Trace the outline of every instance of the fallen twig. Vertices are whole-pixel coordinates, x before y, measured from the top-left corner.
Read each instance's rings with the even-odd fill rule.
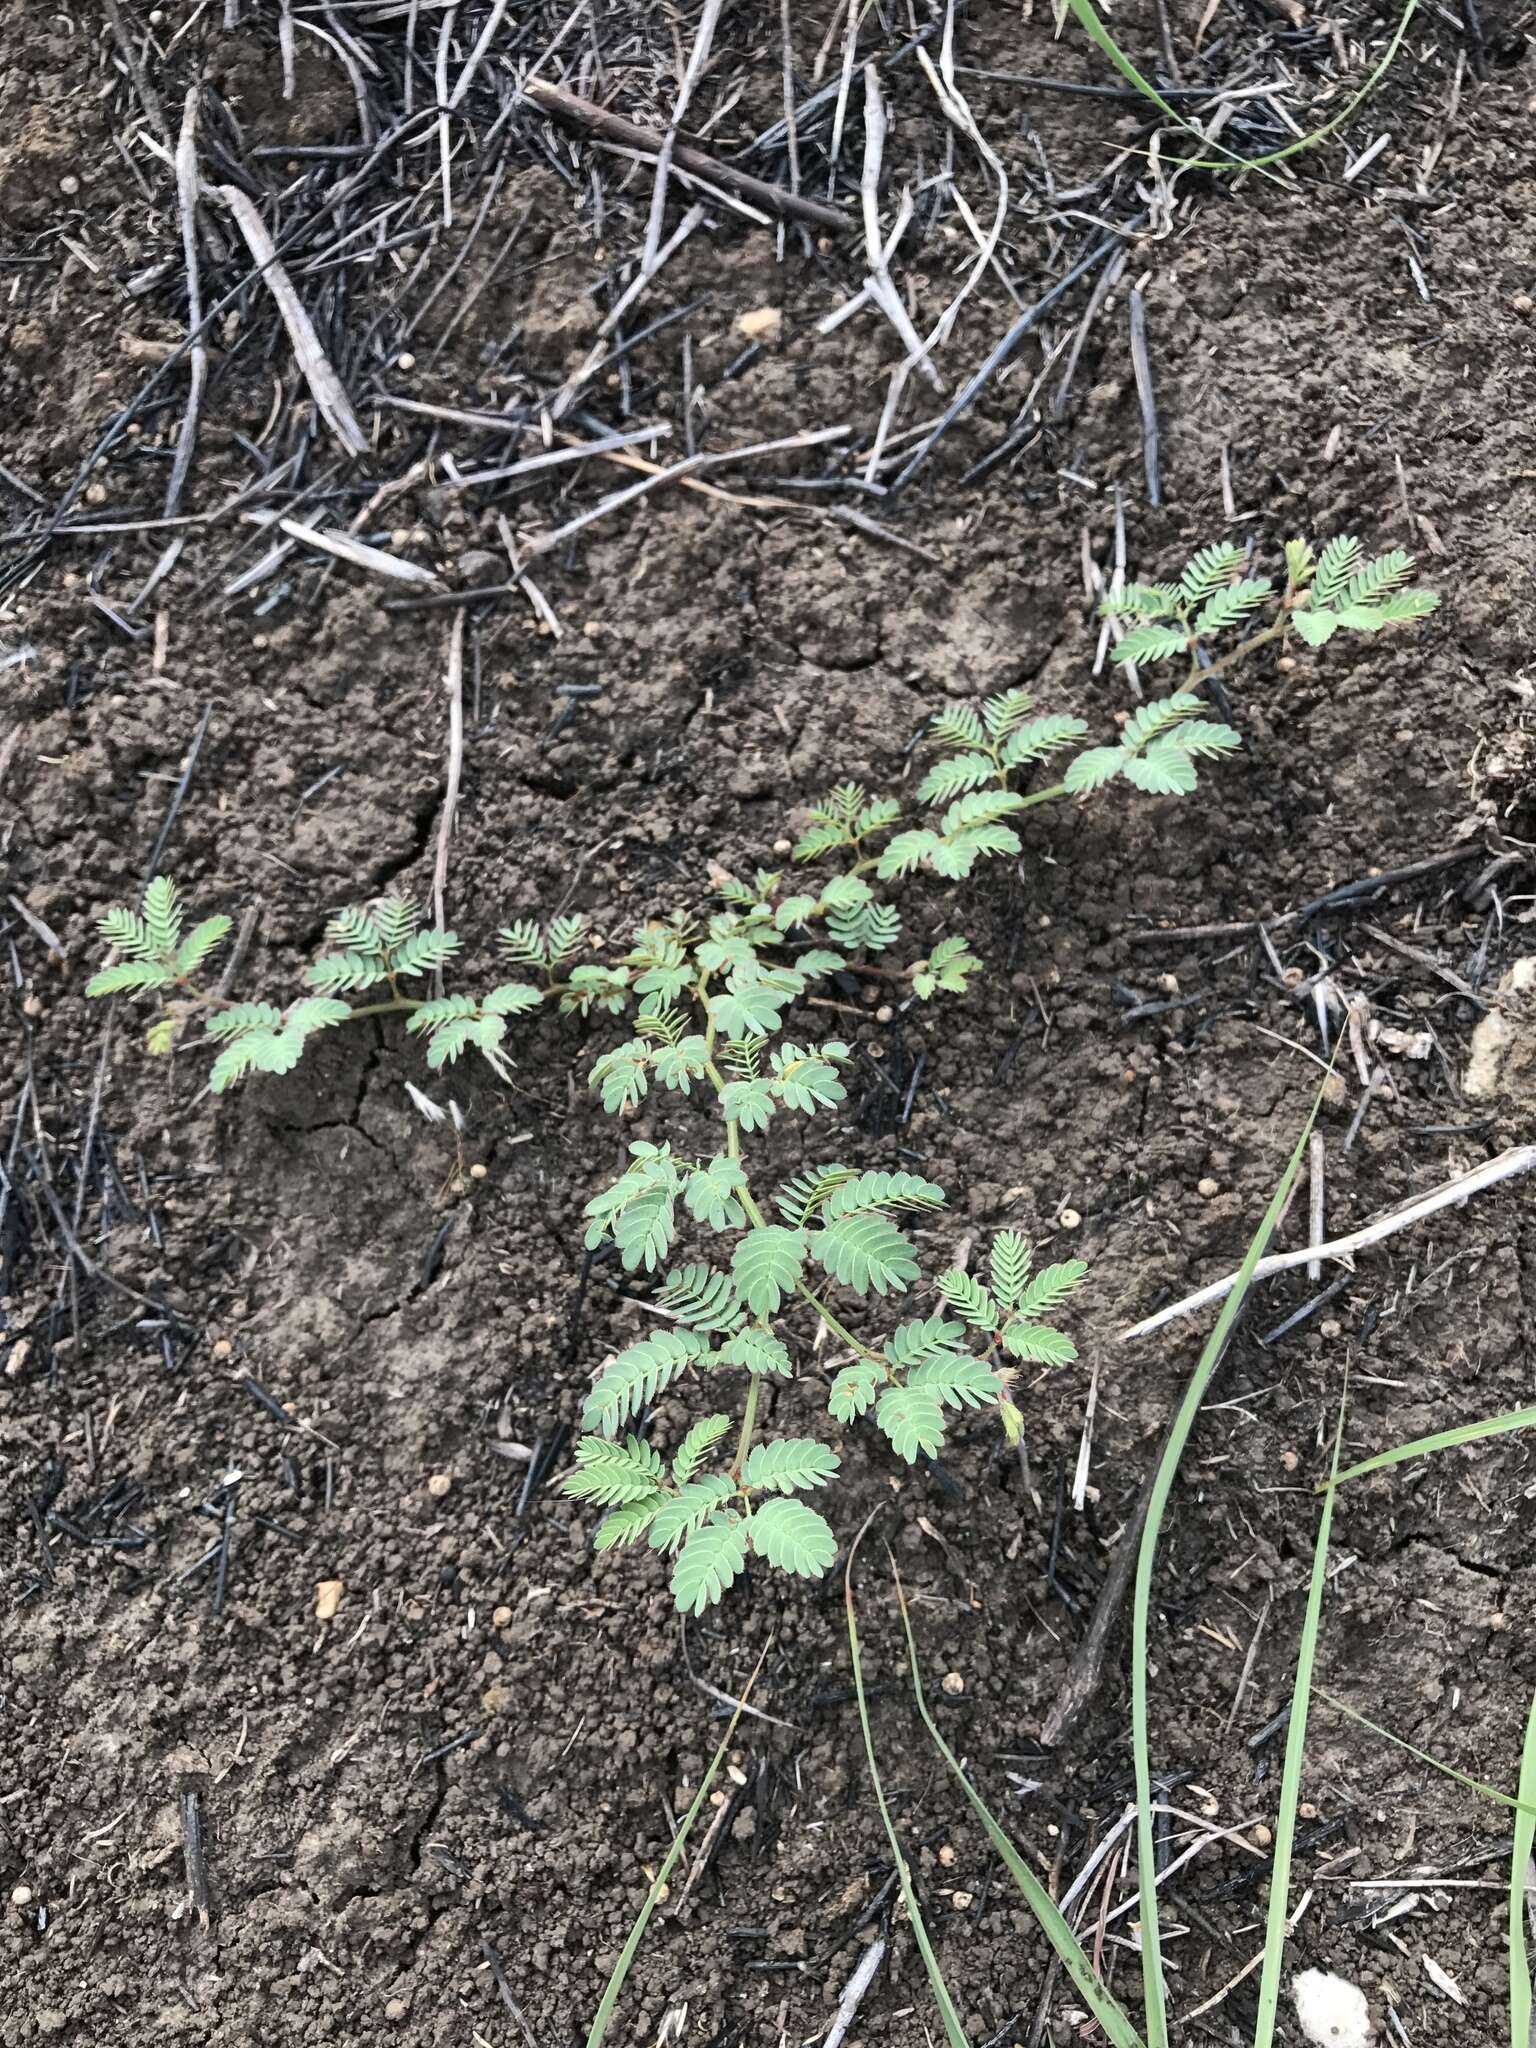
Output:
[[[321,346],[311,320],[278,256],[273,241],[253,201],[235,186],[211,188],[232,213],[282,316],[297,360],[320,413],[346,452],[357,456],[368,451],[369,444],[353,412],[346,393]]]
[[[1337,1238],[1261,1259],[1253,1271],[1254,1280],[1327,1259],[1349,1261],[1353,1255],[1447,1207],[1456,1205],[1500,1182],[1536,1168],[1536,1143],[1508,1149],[1480,1166],[1454,1178],[1428,1194],[1401,1204],[1358,1230]],[[1120,1341],[1127,1342],[1148,1335],[1170,1322],[1223,1299],[1237,1283],[1238,1275],[1234,1273],[1163,1309],[1120,1333]]]
[[[677,141],[671,159],[680,168],[723,185],[776,212],[839,232],[849,225],[842,211],[759,179],[687,143]],[[525,96],[551,115],[572,125],[652,156],[659,155],[665,137],[624,116],[543,80],[530,79],[524,87]]]

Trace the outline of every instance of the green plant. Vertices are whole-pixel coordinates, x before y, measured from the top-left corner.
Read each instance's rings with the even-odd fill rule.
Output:
[[[100,921],[101,936],[121,956],[89,981],[88,995],[138,994],[160,1005],[147,1037],[151,1053],[168,1053],[196,1023],[214,1052],[209,1085],[220,1092],[250,1073],[288,1073],[319,1033],[361,1017],[402,1014],[435,1070],[474,1050],[503,1073],[508,1022],[547,1005],[581,1017],[637,1011],[637,1030],[690,981],[689,952],[701,937],[712,950],[727,1037],[756,1030],[810,984],[840,971],[889,982],[892,993],[921,1001],[963,990],[980,964],[962,935],[947,932],[901,968],[888,963],[903,934],[901,910],[879,888],[923,872],[949,882],[969,877],[980,860],[1021,850],[1015,821],[1029,808],[1067,797],[1084,799],[1118,778],[1151,795],[1185,795],[1197,785],[1197,762],[1235,751],[1240,735],[1203,714],[1201,687],[1266,645],[1296,636],[1317,647],[1341,630],[1371,632],[1425,617],[1438,600],[1406,587],[1413,560],[1399,551],[1366,562],[1358,540],[1347,538],[1285,544],[1286,578],[1273,622],[1250,631],[1276,591],[1268,578],[1248,576],[1245,550],[1225,543],[1199,549],[1174,583],[1132,586],[1105,599],[1100,611],[1125,626],[1115,658],[1147,664],[1185,657],[1189,672],[1174,692],[1140,706],[1125,720],[1117,743],[1072,752],[1060,781],[1029,787],[1041,766],[1088,735],[1083,718],[1039,711],[1020,688],[941,712],[926,736],[938,753],[915,792],[926,818],[853,782],[841,782],[816,805],[792,849],[792,868],[721,880],[725,914],[692,914],[642,927],[625,947],[610,945],[576,915],[516,922],[498,935],[511,976],[482,993],[420,994],[422,978],[451,964],[461,947],[455,932],[424,925],[417,905],[400,895],[339,911],[326,927],[325,949],[305,973],[305,992],[285,1004],[233,999],[203,977],[231,922],[223,915],[205,918],[185,936],[175,884],[157,876],[137,912],[115,908]],[[810,887],[797,873],[819,863],[837,868]],[[691,1055],[676,1048],[656,1065],[658,1079]],[[1222,638],[1240,627],[1247,635],[1216,652]]]

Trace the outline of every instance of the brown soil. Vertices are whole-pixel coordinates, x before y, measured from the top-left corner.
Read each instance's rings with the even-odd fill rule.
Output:
[[[220,594],[266,543],[243,527],[198,527],[146,617],[169,613],[164,665],[88,600],[124,607],[157,561],[163,533],[60,537],[0,610],[9,1210],[0,1305],[7,1518],[15,1532],[0,1690],[0,2041],[444,2042],[580,2039],[674,1822],[719,1738],[719,1695],[767,1650],[707,1871],[685,1903],[675,1885],[637,1960],[614,2040],[782,2044],[821,2038],[863,1946],[891,1944],[849,2041],[915,2048],[938,2034],[920,1964],[892,1894],[850,1691],[840,1571],[820,1586],[755,1575],[682,1641],[659,1561],[593,1557],[592,1518],[540,1454],[609,1348],[641,1327],[615,1267],[583,1269],[580,1212],[621,1155],[584,1086],[601,1027],[540,1024],[517,1041],[515,1083],[455,1071],[472,1181],[402,1083],[423,1077],[393,1026],[336,1036],[295,1075],[216,1100],[82,998],[94,918],[137,890],[205,706],[212,706],[164,863],[207,908],[263,904],[243,986],[281,992],[333,907],[396,883],[426,892],[442,795],[445,613],[384,608],[399,593],[293,556],[276,583]],[[961,1427],[941,1471],[911,1473],[851,1431],[836,1516],[844,1534],[880,1510],[861,1568],[861,1618],[887,1790],[972,2042],[1085,2039],[1040,1942],[920,1735],[881,1546],[891,1544],[912,1596],[936,1708],[989,1800],[1063,1889],[1129,1794],[1127,1683],[1117,1647],[1091,1711],[1059,1754],[1037,1740],[1201,1335],[1193,1325],[1126,1347],[1115,1333],[1235,1265],[1320,1078],[1310,1000],[1298,1000],[1253,937],[1148,940],[1148,930],[1278,917],[1372,873],[1466,846],[1468,858],[1302,919],[1275,925],[1280,965],[1434,1035],[1427,1058],[1389,1056],[1353,1144],[1358,1103],[1325,1112],[1330,1227],[1342,1229],[1531,1133],[1525,1100],[1462,1105],[1470,1030],[1511,958],[1530,951],[1525,667],[1536,634],[1530,68],[1518,22],[1486,20],[1491,75],[1448,96],[1461,42],[1437,17],[1354,136],[1389,150],[1354,184],[1335,147],[1299,183],[1186,184],[1171,231],[1133,254],[1125,282],[1146,274],[1165,507],[1145,505],[1121,286],[1092,332],[1066,415],[983,482],[964,471],[1005,433],[1039,362],[1035,341],[901,500],[870,514],[924,551],[678,489],[597,523],[539,570],[556,642],[521,603],[476,616],[474,713],[450,881],[474,974],[509,920],[565,904],[616,930],[768,858],[785,819],[836,775],[889,787],[946,698],[1031,679],[1107,727],[1121,678],[1090,675],[1084,531],[1102,561],[1123,488],[1133,569],[1161,573],[1204,540],[1350,530],[1413,546],[1446,607],[1418,634],[1238,678],[1243,756],[1208,773],[1201,800],[1037,813],[1023,860],[964,893],[970,938],[988,964],[972,995],[854,1027],[903,1092],[923,1057],[908,1122],[872,1078],[838,1138],[861,1165],[910,1160],[952,1192],[926,1251],[1005,1224],[1092,1260],[1092,1292],[1078,1365],[1025,1393],[1027,1462]],[[1303,1278],[1270,1287],[1234,1345],[1171,1506],[1158,1580],[1157,1766],[1177,1807],[1233,1829],[1272,1824],[1297,1628],[1316,1523],[1314,1487],[1347,1365],[1348,1456],[1529,1399],[1536,1229],[1520,1182],[1369,1253],[1348,1285],[1294,1333],[1264,1344],[1310,1292]],[[185,326],[175,211],[154,158],[151,201],[112,141],[141,119],[114,41],[62,15],[16,18],[0,97],[4,464],[49,504]],[[1319,1680],[1423,1749],[1510,1786],[1536,1670],[1528,1453],[1518,1437],[1372,1479],[1343,1500]],[[1413,2041],[1483,2043],[1501,2036],[1508,1820],[1318,1703],[1297,1872],[1297,1958],[1363,1983],[1380,2026],[1390,2003]],[[814,326],[862,275],[851,252],[775,255],[774,237],[726,214],[674,259],[642,311],[700,309],[634,353],[632,405],[678,411],[684,333],[715,449],[847,418],[867,436],[896,344],[861,315],[825,339]],[[487,218],[485,252],[528,212],[518,267],[491,283],[435,362],[450,289],[412,337],[413,379],[355,337],[390,303],[367,277],[328,307],[355,380],[449,406],[506,402],[508,368],[548,386],[590,346],[585,294],[639,243],[648,176],[603,229],[520,143]],[[171,110],[200,70],[238,113],[247,150],[355,139],[345,74],[300,37],[300,93],[283,97],[276,26],[228,35],[206,10],[163,59],[149,51]],[[1212,2000],[1260,1947],[1266,1863],[1231,1843],[1204,1850],[1166,1908],[1176,2013]],[[254,298],[213,388],[189,509],[222,503],[250,472],[290,354]],[[423,483],[378,519],[417,531],[407,551],[472,582],[500,543],[478,501]],[[961,31],[963,63],[1103,80],[1048,20],[980,6]],[[154,516],[185,387],[112,457],[75,521]],[[1143,131],[1113,102],[1028,102],[1063,189]],[[778,111],[776,9],[729,34],[747,75],[717,147]],[[103,1076],[82,1249],[133,1297],[60,1264],[41,1161],[67,1214],[98,1074]],[[946,131],[915,73],[896,89],[894,145],[908,168],[943,162]],[[188,1909],[178,1797],[198,1793],[212,1885],[206,1927]],[[956,331],[947,384],[979,362],[1012,310],[994,283]],[[366,491],[428,450],[421,422],[386,412]],[[1184,2038],[1248,2038],[1256,1977],[1249,1975]],[[780,341],[725,381],[743,312],[779,304]],[[1023,175],[1020,100],[973,80],[983,132],[1008,138]],[[625,479],[541,489],[517,519],[553,524]],[[220,1612],[205,1504],[236,1503]],[[1066,1504],[1091,1388],[1097,1388],[1087,1511]],[[1052,254],[1025,230],[1012,260],[1025,293],[1045,288]],[[731,488],[774,493],[796,458],[731,475]],[[785,1392],[780,1413],[817,1427],[814,1386]],[[472,432],[439,440],[463,468],[482,460]],[[314,1618],[320,1581],[343,1584],[333,1621]],[[796,24],[806,67],[828,17]],[[1435,1991],[1424,1958],[1459,1984],[1463,2005]],[[686,1412],[667,1400],[653,1419],[668,1442]],[[165,260],[168,275],[136,296],[132,275]]]

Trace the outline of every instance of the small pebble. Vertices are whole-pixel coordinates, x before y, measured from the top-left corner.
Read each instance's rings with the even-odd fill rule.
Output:
[[[957,1853],[952,1845],[947,1843],[940,1846],[938,1853],[939,1862],[946,1868],[953,1866],[957,1859]]]
[[[967,1911],[973,1904],[973,1895],[969,1892],[957,1889],[952,1895],[952,1904],[957,1911]]]
[[[1064,1208],[1059,1214],[1057,1219],[1059,1227],[1065,1230],[1075,1230],[1080,1227],[1083,1220],[1080,1213],[1071,1208]]]
[[[1277,661],[1277,668],[1284,673],[1293,672],[1297,666],[1295,658],[1288,655],[1281,655]]]
[[[16,1907],[25,1907],[32,1903],[33,1897],[32,1889],[24,1884],[19,1884],[10,1892],[10,1903]]]
[[[1254,1826],[1251,1831],[1251,1838],[1256,1847],[1267,1848],[1271,1846],[1273,1841],[1273,1835],[1271,1829],[1266,1825],[1261,1823]]]
[[[1336,1339],[1341,1333],[1342,1325],[1335,1319],[1326,1319],[1319,1324],[1319,1334],[1326,1339]]]
[[[1287,1449],[1280,1454],[1280,1462],[1283,1469],[1288,1473],[1293,1473],[1298,1469],[1300,1461],[1299,1456],[1294,1450]]]
[[[895,1014],[893,1008],[888,1004],[882,1004],[875,1010],[875,1021],[881,1025],[890,1024]]]
[[[509,1607],[504,1605],[496,1608],[493,1612],[492,1621],[493,1626],[498,1629],[509,1627],[513,1619],[513,1610]]]
[[[483,1163],[476,1162],[470,1166],[469,1171],[470,1177],[475,1180],[482,1180],[487,1177],[488,1169]]]
[[[211,1347],[211,1355],[214,1360],[220,1362],[226,1360],[232,1355],[233,1347],[231,1341],[225,1338],[218,1338]]]
[[[1219,1183],[1211,1176],[1201,1177],[1197,1185],[1197,1192],[1203,1197],[1208,1199],[1217,1195],[1220,1191]]]
[[[1530,294],[1523,292],[1519,292],[1513,295],[1511,302],[1512,309],[1518,314],[1522,316],[1528,315],[1533,309],[1533,300]]]
[[[334,1618],[339,1608],[344,1588],[342,1580],[330,1580],[317,1583],[316,1589],[315,1614],[317,1621],[326,1622]]]
[[[1507,1625],[1506,1616],[1501,1612],[1496,1612],[1489,1618],[1488,1627],[1492,1632],[1499,1632],[1505,1629]]]
[[[416,359],[412,352],[404,352],[397,357],[397,369],[407,373],[415,367]]]
[[[942,1689],[945,1694],[952,1696],[958,1696],[964,1692],[965,1684],[963,1677],[958,1671],[951,1671],[945,1675],[942,1681]]]
[[[398,2022],[406,2017],[408,2007],[405,2000],[397,1997],[387,2000],[384,2010],[386,2020]]]
[[[430,1476],[427,1482],[427,1490],[434,1499],[443,1499],[450,1491],[453,1483],[452,1476],[444,1471]]]
[[[1312,1802],[1301,1802],[1298,1806],[1298,1815],[1302,1820],[1313,1821],[1319,1817],[1319,1809]]]
[[[75,196],[80,190],[80,180],[72,174],[67,174],[59,179],[59,189],[65,196]]]
[[[773,843],[772,851],[777,856],[787,856],[793,852],[793,842],[786,838],[780,838]]]

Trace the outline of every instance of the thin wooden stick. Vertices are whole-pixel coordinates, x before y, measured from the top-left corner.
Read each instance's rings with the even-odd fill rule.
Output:
[[[294,353],[321,416],[348,455],[367,453],[369,444],[353,412],[345,390],[325,354],[311,321],[277,253],[268,230],[251,198],[234,186],[215,187],[216,196],[230,210],[284,321]]]
[[[773,211],[836,231],[847,228],[846,216],[838,209],[758,179],[686,142],[675,143],[672,158],[677,167],[721,184]],[[654,157],[659,153],[664,138],[660,133],[544,80],[530,79],[524,87],[524,94],[553,117]]]
[[[1267,1256],[1254,1267],[1253,1279],[1268,1277],[1323,1259],[1348,1261],[1353,1255],[1447,1207],[1457,1204],[1503,1181],[1536,1168],[1536,1143],[1506,1150],[1480,1167],[1452,1179],[1427,1195],[1408,1201],[1354,1232],[1298,1250]],[[1239,1277],[1234,1273],[1165,1308],[1120,1333],[1120,1341],[1128,1342],[1150,1334],[1168,1323],[1225,1298]]]

